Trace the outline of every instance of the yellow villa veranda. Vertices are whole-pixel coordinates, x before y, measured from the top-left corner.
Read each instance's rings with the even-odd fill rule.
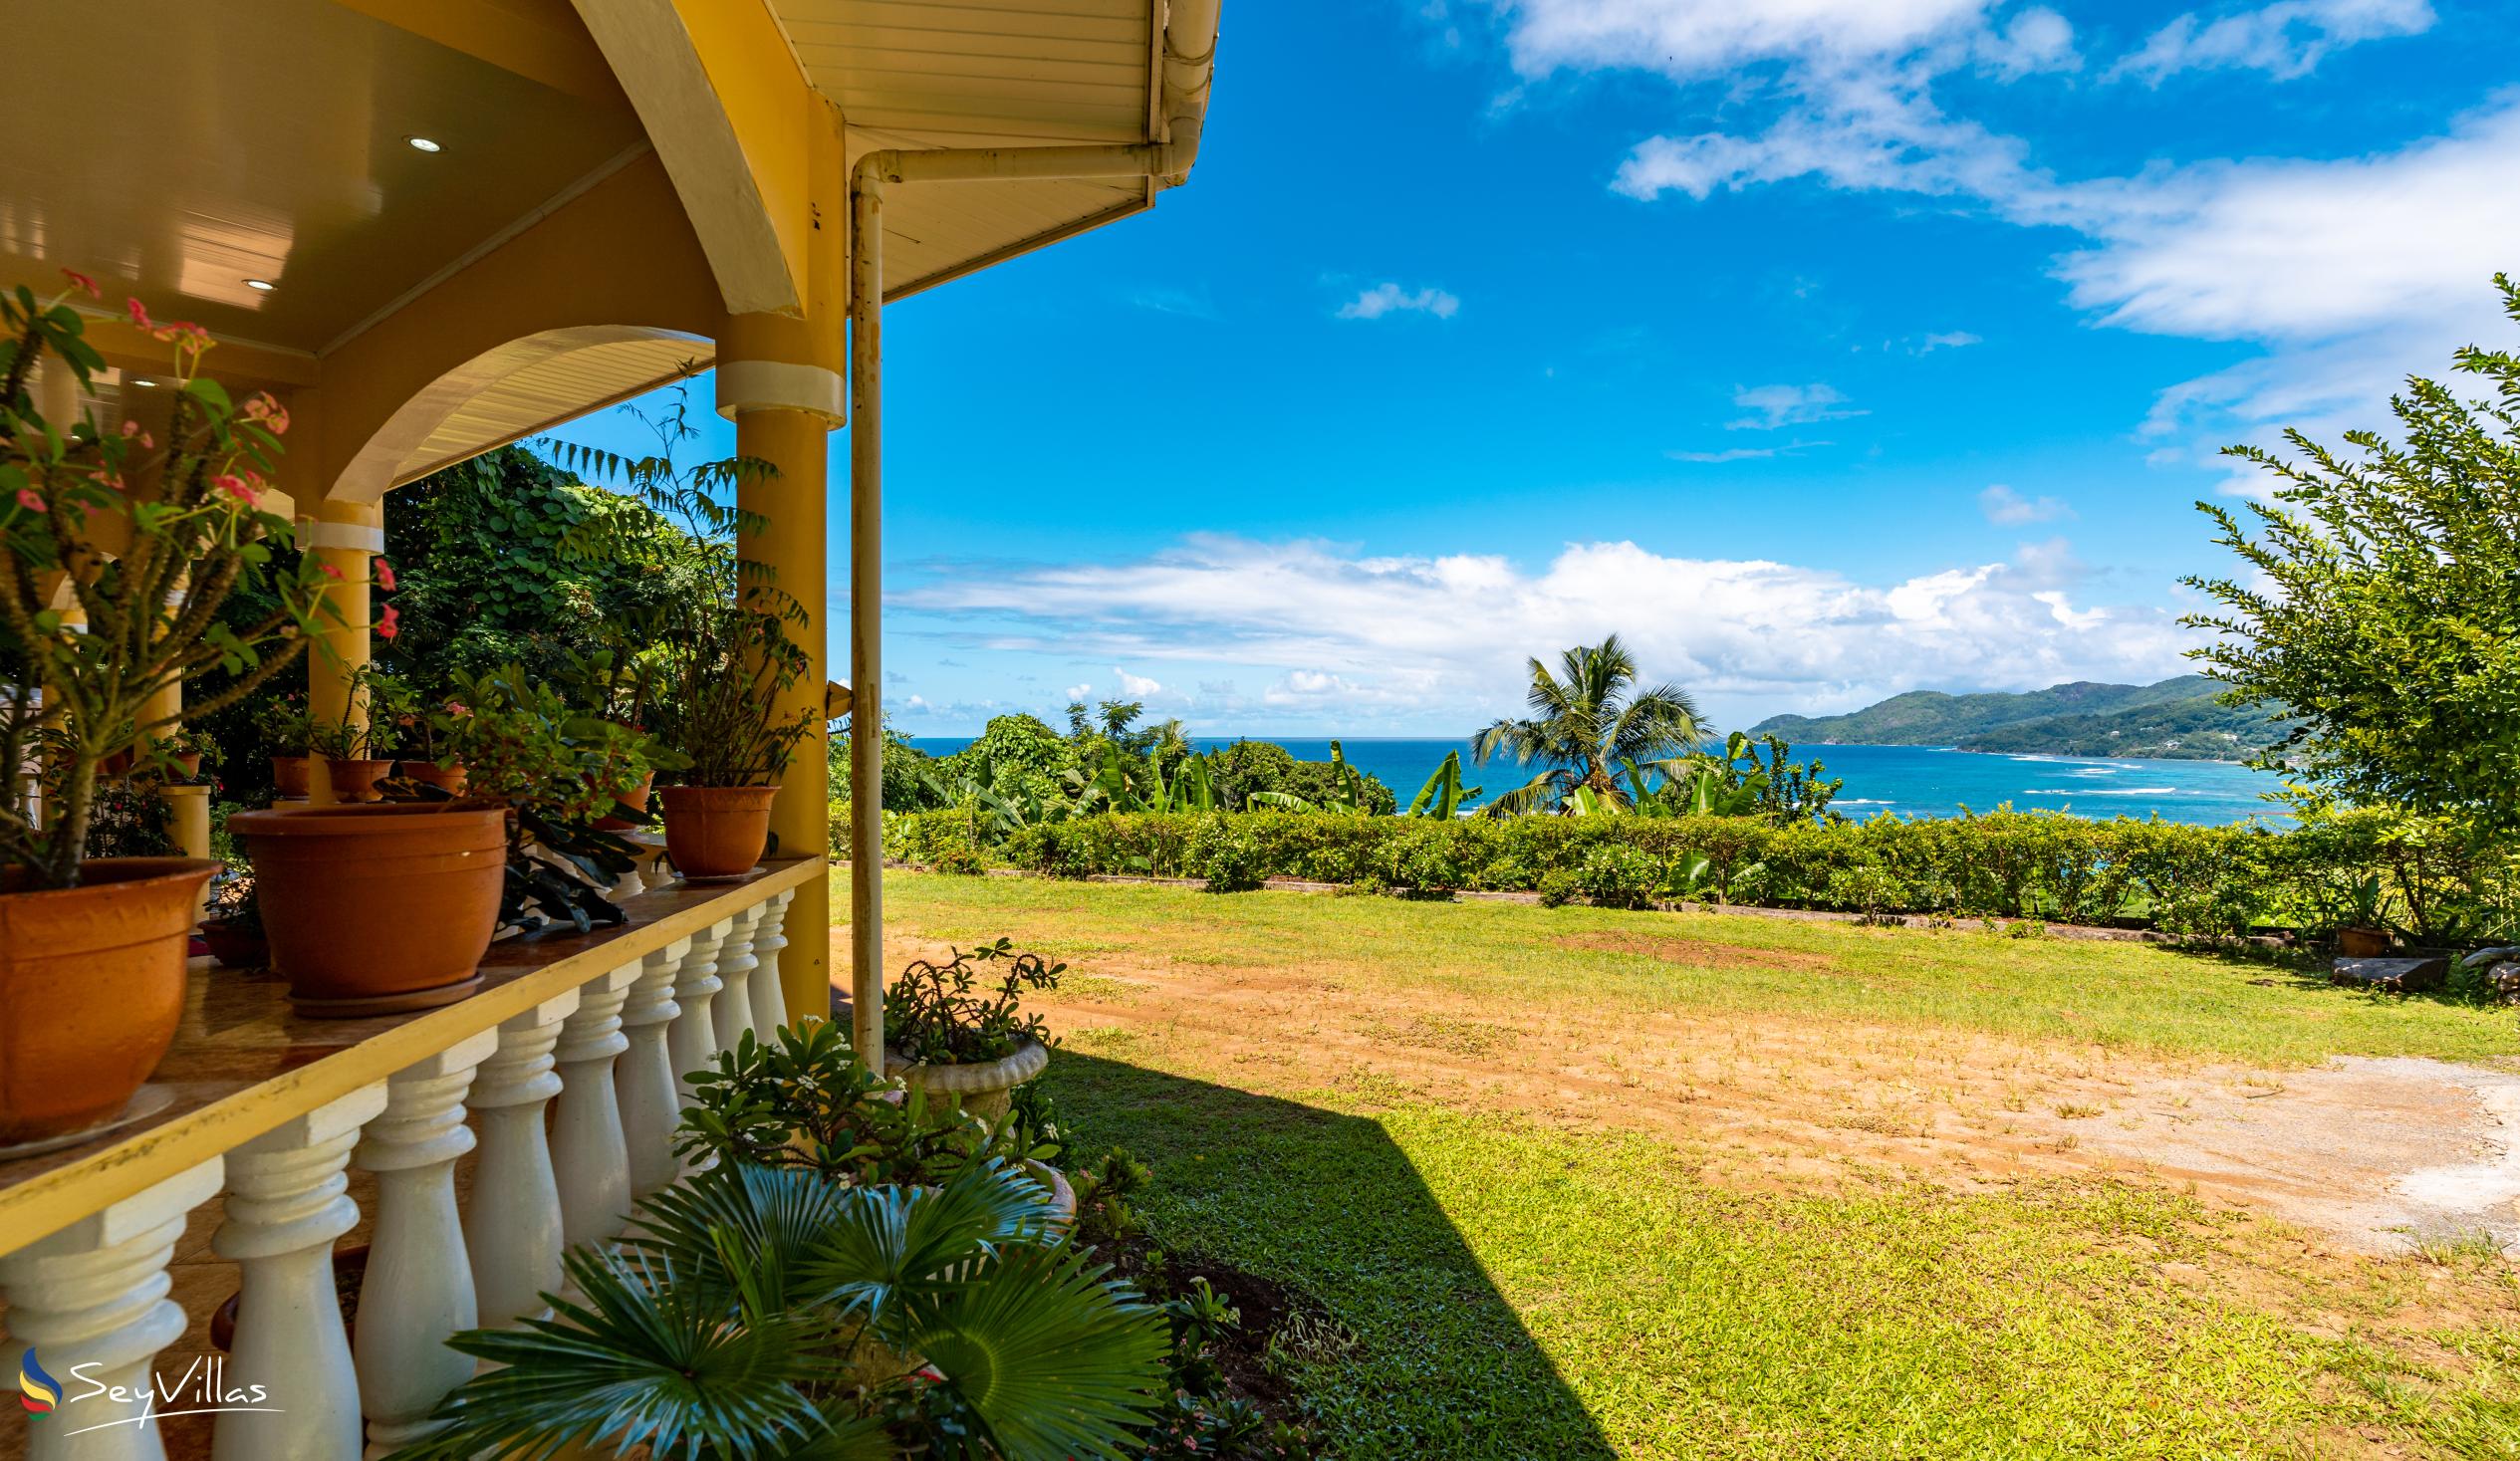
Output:
[[[34,383],[50,418],[131,419],[149,408],[166,348],[119,313],[126,294],[203,326],[219,343],[207,368],[234,392],[269,391],[293,421],[278,486],[307,546],[335,570],[333,653],[309,656],[308,695],[318,715],[360,717],[351,677],[370,652],[369,572],[398,485],[708,366],[742,453],[776,465],[741,501],[771,524],[752,547],[788,585],[849,584],[849,664],[825,666],[822,593],[802,591],[811,663],[789,709],[821,705],[825,677],[854,684],[853,1004],[860,1050],[881,1052],[881,306],[1150,207],[1196,160],[1218,29],[1216,0],[26,0],[8,17],[21,66],[0,107],[0,285],[52,291],[65,267],[96,276],[105,295],[86,331],[107,362],[84,400],[66,372]],[[317,1022],[295,1017],[274,989],[194,975],[182,1029],[142,1110],[97,1138],[0,1164],[0,1280],[12,1366],[29,1343],[98,1358],[101,1377],[133,1385],[224,1297],[191,1281],[180,1239],[217,1215],[210,1247],[242,1268],[230,1373],[287,1376],[285,1408],[231,1410],[206,1426],[9,1427],[0,1444],[45,1457],[152,1457],[208,1444],[226,1461],[347,1457],[423,1433],[428,1412],[473,1366],[439,1342],[452,1330],[526,1316],[557,1283],[562,1245],[618,1233],[630,1203],[675,1177],[668,1141],[684,1074],[743,1032],[829,1008],[826,782],[819,728],[797,755],[772,812],[782,856],[735,885],[655,887],[630,900],[628,925],[490,954],[479,994],[421,1014]],[[330,1297],[333,1245],[364,1219],[344,1180],[353,1164],[378,1174],[378,1237],[429,1261],[373,1266],[352,1345]],[[850,431],[848,564],[827,564],[830,433]],[[199,789],[172,789],[181,837],[207,854]],[[463,1211],[452,1169],[479,1142]]]

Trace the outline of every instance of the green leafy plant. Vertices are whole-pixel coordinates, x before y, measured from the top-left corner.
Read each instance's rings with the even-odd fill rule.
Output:
[[[283,755],[305,755],[310,753],[312,734],[311,717],[304,690],[298,689],[265,695],[255,703],[251,717],[255,729]]]
[[[1262,886],[1265,878],[1265,859],[1257,843],[1223,816],[1209,816],[1198,820],[1190,834],[1182,864],[1191,875],[1203,878],[1208,892],[1248,891]]]
[[[838,1185],[811,1171],[728,1162],[646,1199],[619,1256],[601,1247],[574,1248],[564,1262],[574,1296],[549,1296],[555,1315],[514,1329],[462,1332],[448,1343],[491,1366],[448,1396],[437,1412],[448,1427],[397,1454],[406,1461],[448,1461],[480,1455],[547,1455],[564,1446],[689,1458],[892,1458],[904,1453],[1027,1461],[1124,1457],[1158,1402],[1168,1345],[1166,1321],[1133,1292],[1048,1238],[1050,1214],[1038,1185],[999,1163],[969,1165],[933,1187]]]
[[[944,964],[915,959],[887,986],[885,1005],[886,1040],[908,1061],[921,1064],[977,1064],[1003,1059],[1027,1041],[1054,1044],[1039,1014],[1024,1014],[1019,1008],[1024,990],[1055,988],[1067,965],[1045,961],[1038,954],[1014,951],[1010,938],[1004,937],[966,951],[956,948]],[[979,993],[984,972],[991,980],[989,992]]]
[[[951,1103],[930,1104],[924,1093],[877,1076],[859,1060],[834,1022],[817,1021],[781,1029],[767,1042],[746,1030],[734,1049],[718,1052],[712,1067],[691,1074],[692,1095],[676,1137],[677,1154],[812,1170],[829,1180],[867,1184],[939,1182],[975,1163],[1023,1157],[1045,1159],[1010,1121],[996,1131]]]
[[[1693,749],[1701,737],[1698,713],[1688,693],[1673,684],[1637,688],[1637,661],[1615,633],[1596,646],[1579,646],[1563,651],[1556,673],[1536,658],[1529,660],[1528,718],[1498,720],[1472,738],[1472,751],[1477,764],[1502,755],[1523,766],[1538,762],[1544,767],[1531,781],[1490,801],[1485,810],[1499,816],[1567,805],[1581,789],[1607,808],[1625,807],[1630,794],[1616,776],[1622,764],[1651,762]]]
[[[288,413],[264,394],[238,404],[197,366],[211,340],[197,325],[156,325],[136,299],[127,306],[131,322],[173,348],[169,411],[162,421],[106,431],[93,419],[49,421],[36,409],[31,386],[38,363],[49,360],[85,386],[103,365],[70,298],[95,284],[73,273],[70,287],[47,301],[23,286],[0,293],[0,865],[15,865],[26,886],[53,889],[78,884],[96,805],[99,765],[142,736],[246,698],[290,664],[321,625],[320,572],[303,559],[287,572],[275,566],[273,548],[292,541],[293,524],[259,505],[280,453]],[[215,668],[231,681],[184,712],[151,712],[161,692]],[[219,619],[219,609],[243,582],[265,591],[277,608],[240,629]],[[101,521],[126,528],[120,550],[108,556],[95,535]],[[49,782],[39,819],[32,793]]]

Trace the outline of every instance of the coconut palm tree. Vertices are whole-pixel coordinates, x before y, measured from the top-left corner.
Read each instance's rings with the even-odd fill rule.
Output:
[[[1625,764],[1644,764],[1696,751],[1703,735],[1697,709],[1686,691],[1670,683],[1638,690],[1636,659],[1615,633],[1598,645],[1565,649],[1555,673],[1537,657],[1530,660],[1529,718],[1498,720],[1471,738],[1472,759],[1480,765],[1501,754],[1519,765],[1541,764],[1545,768],[1526,785],[1496,797],[1485,809],[1498,816],[1561,808],[1582,788],[1605,805],[1623,809],[1629,802],[1616,773]]]

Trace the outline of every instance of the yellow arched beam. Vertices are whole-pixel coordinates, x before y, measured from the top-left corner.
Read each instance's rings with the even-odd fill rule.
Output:
[[[716,277],[728,313],[794,315],[805,310],[811,218],[813,135],[824,104],[802,75],[786,36],[762,0],[575,0],[580,15],[631,102],[676,188]]]
[[[396,482],[396,467],[447,413],[501,375],[552,353],[613,339],[665,337],[714,338],[724,318],[714,279],[660,165],[652,154],[639,158],[323,358],[321,388],[298,394],[310,406],[297,426],[312,429],[313,440],[293,430],[291,458],[313,450],[325,499],[373,503]]]

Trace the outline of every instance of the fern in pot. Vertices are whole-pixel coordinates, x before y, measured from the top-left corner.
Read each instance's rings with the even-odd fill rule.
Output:
[[[46,301],[24,286],[0,293],[0,979],[15,1007],[44,1017],[0,1021],[0,1146],[53,1139],[115,1120],[170,1045],[183,1007],[185,954],[196,896],[218,864],[205,858],[89,856],[103,767],[180,719],[154,711],[160,692],[217,666],[234,676],[229,686],[192,704],[196,716],[244,699],[293,663],[318,626],[321,598],[311,562],[284,569],[272,549],[289,541],[293,525],[259,505],[289,420],[268,395],[237,404],[197,367],[211,341],[196,325],[156,325],[133,300],[129,320],[173,349],[166,414],[106,429],[95,419],[47,420],[34,403],[36,369],[66,370],[83,386],[103,364],[71,299],[95,284],[71,274],[71,287]],[[240,626],[220,621],[222,604],[247,585],[279,606],[265,618]]]
[[[657,735],[687,761],[657,793],[663,810],[668,856],[686,879],[732,878],[747,874],[769,851],[769,821],[782,776],[816,723],[812,704],[781,710],[806,677],[812,661],[793,634],[810,624],[802,603],[777,584],[768,566],[742,558],[743,540],[767,531],[767,521],[734,505],[740,486],[776,471],[768,462],[739,456],[682,468],[674,459],[675,446],[695,435],[680,398],[660,416],[641,417],[658,436],[659,451],[635,459],[560,441],[544,444],[561,466],[630,494],[651,509],[646,515],[614,515],[592,521],[570,552],[620,551],[623,539],[639,539],[643,557],[675,559],[685,588],[658,610],[653,642],[639,655]]]

